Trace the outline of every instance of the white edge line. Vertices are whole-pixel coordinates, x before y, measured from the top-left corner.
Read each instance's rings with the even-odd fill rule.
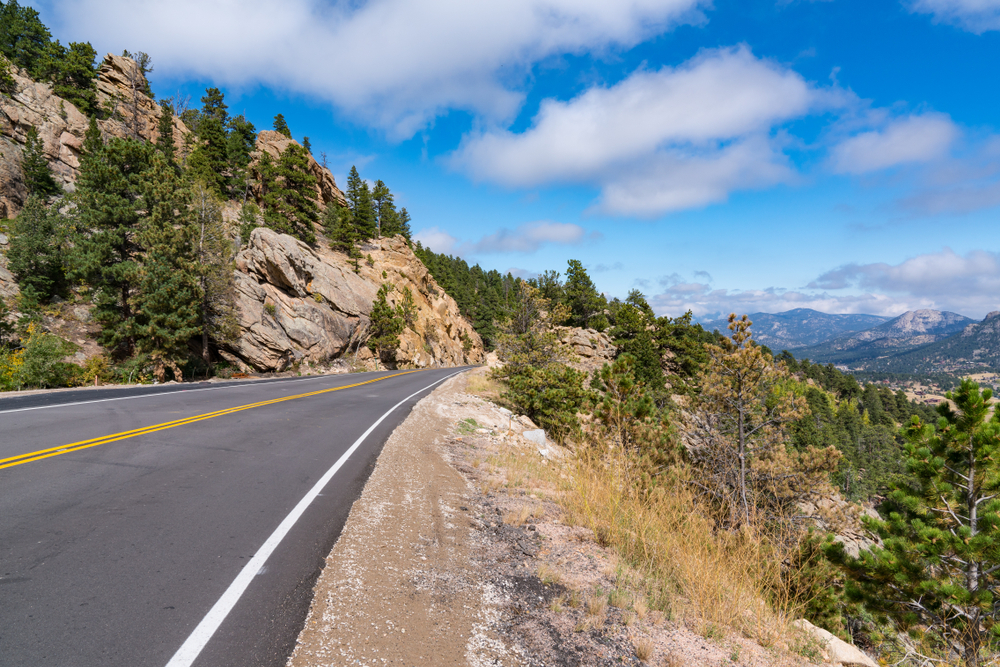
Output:
[[[464,371],[463,369],[426,386],[397,403],[372,424],[314,485],[279,525],[247,563],[227,589],[169,661],[165,667],[190,667],[210,640],[270,556],[308,507],[348,459],[379,424],[401,405],[418,394]]]
[[[251,387],[259,384],[254,381],[226,386],[195,389],[181,389],[174,391],[159,392],[139,395],[76,402],[5,410],[0,410],[0,414],[4,414],[37,410],[60,408],[98,403],[146,398],[154,398],[182,394]],[[339,377],[345,374],[336,374],[335,376],[325,375],[306,378],[300,378],[272,381],[263,383],[272,385],[323,379],[330,379],[330,377]],[[16,398],[13,396],[9,397],[0,394],[0,400],[7,398]]]

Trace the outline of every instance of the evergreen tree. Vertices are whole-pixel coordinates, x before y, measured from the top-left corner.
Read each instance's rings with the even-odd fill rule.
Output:
[[[1000,477],[996,461],[1000,450],[1000,411],[989,420],[991,390],[980,390],[976,383],[965,378],[956,392],[946,394],[956,407],[941,403],[937,429],[914,417],[908,429],[906,449],[910,483],[899,486],[880,509],[886,520],[865,519],[866,526],[880,536],[882,544],[861,552],[857,559],[846,555],[841,544],[830,545],[827,554],[848,573],[847,595],[879,614],[894,618],[904,630],[920,625],[939,640],[945,653],[955,647],[966,667],[978,667],[984,659],[983,649],[1000,641],[999,609],[994,594],[1000,584]]]
[[[274,117],[273,128],[276,131],[291,139],[292,135],[289,127],[283,115],[279,113]]]
[[[33,301],[46,302],[56,295],[64,283],[63,248],[60,242],[61,230],[61,218],[56,211],[49,210],[38,196],[31,196],[12,224],[9,248],[7,252],[8,268],[17,279],[22,293],[29,294]]]
[[[24,181],[29,194],[45,197],[61,193],[61,188],[55,181],[52,175],[42,142],[35,128],[31,127],[27,130],[25,144],[22,154],[22,168],[24,176]]]
[[[44,74],[44,58],[49,49],[51,34],[41,21],[37,11],[30,7],[21,7],[16,0],[10,0],[4,4],[0,4],[0,52],[19,68],[26,69],[32,78],[42,78]]]
[[[97,100],[95,87],[96,69],[94,64],[97,54],[90,43],[70,43],[68,49],[61,46],[57,40],[50,45],[46,66],[47,72],[44,78],[53,82],[53,90],[55,94],[71,103],[84,114],[93,114],[97,109]]]
[[[789,438],[788,425],[804,416],[808,410],[806,400],[783,387],[788,380],[788,371],[775,364],[771,356],[751,340],[750,322],[745,315],[739,321],[732,313],[729,319],[732,336],[707,347],[709,360],[701,379],[702,391],[697,406],[702,418],[705,445],[695,454],[699,468],[698,488],[718,510],[720,522],[729,527],[788,521],[797,502],[820,497],[830,497],[829,474],[835,469],[839,454],[835,449],[808,448],[804,451],[790,451],[786,446]]]
[[[644,310],[630,303],[626,303],[617,312],[615,325],[609,332],[616,345],[618,355],[627,354],[632,358],[633,371],[637,379],[642,382],[656,395],[662,395],[665,384],[665,378],[661,364],[661,354],[654,337],[654,328],[655,320]]]
[[[323,218],[323,226],[332,250],[343,253],[353,258],[358,254],[355,244],[357,240],[351,212],[349,208],[332,203],[325,210]]]
[[[235,255],[238,247],[228,233],[222,215],[222,204],[203,183],[195,183],[191,190],[197,270],[200,298],[200,326],[203,362],[211,364],[209,343],[210,339],[218,343],[235,341],[239,336],[239,327],[235,297],[235,285],[233,276]]]
[[[190,194],[185,191],[175,170],[161,153],[153,153],[149,158],[149,169],[142,180],[143,198],[145,209],[138,240],[144,251],[139,264],[137,293],[134,298],[136,314],[133,328],[138,351],[149,356],[154,365],[154,373],[159,381],[165,381],[165,369],[170,367],[177,381],[183,380],[180,368],[188,359],[188,341],[199,332],[201,298],[197,278],[197,259],[192,242],[193,228],[190,218]]]
[[[255,147],[257,134],[254,125],[242,115],[238,115],[229,119],[226,148],[227,160],[230,172],[229,193],[231,198],[238,199],[245,203],[250,191],[250,171],[251,153]]]
[[[82,234],[75,242],[74,275],[88,282],[94,290],[94,318],[101,326],[100,343],[119,357],[129,357],[136,351],[134,298],[138,290],[141,247],[138,238],[139,229],[146,206],[144,199],[146,175],[155,149],[152,145],[133,139],[114,138],[92,153],[85,152],[74,196],[76,225]]]
[[[311,147],[311,143],[309,137],[304,137],[302,142],[302,146],[308,154],[312,155]]]
[[[82,153],[84,157],[91,156],[101,151],[104,147],[104,142],[102,133],[99,127],[95,116],[90,116],[89,123],[85,136],[82,149]]]
[[[402,234],[408,241],[411,239],[411,233],[410,224],[411,218],[404,206],[403,208],[398,211],[396,225],[398,230],[396,233]]]
[[[606,301],[598,292],[596,287],[579,260],[569,260],[566,274],[565,291],[566,304],[569,308],[571,313],[570,325],[587,328],[592,327],[602,330],[607,326],[607,322],[601,312],[606,305]]]
[[[176,151],[174,139],[173,128],[174,110],[172,104],[166,102],[161,105],[161,112],[158,124],[158,135],[157,146],[170,163],[175,163]]]
[[[315,177],[308,170],[308,162],[304,149],[293,142],[281,155],[276,164],[265,151],[258,165],[262,187],[262,205],[266,225],[277,231],[290,234],[311,245],[316,242],[314,224],[319,218],[318,206],[315,200]]]
[[[373,303],[370,318],[371,323],[367,345],[383,362],[392,363],[399,345],[399,334],[404,330],[405,322],[396,309],[392,308],[387,301],[387,295],[394,289],[390,284],[384,283],[379,289],[376,299]]]
[[[375,238],[377,231],[377,220],[370,190],[366,182],[361,179],[356,167],[352,166],[348,179],[348,189],[346,195],[348,205],[351,210],[357,237],[362,240]]]
[[[378,180],[372,191],[372,199],[376,220],[376,237],[385,236],[389,237],[399,233],[398,215],[395,205],[393,195],[383,181]]]
[[[227,140],[225,126],[228,116],[222,93],[216,88],[208,88],[205,95],[201,98],[203,104],[197,128],[198,143],[188,159],[188,168],[192,179],[204,182],[218,197],[224,193],[227,182]]]

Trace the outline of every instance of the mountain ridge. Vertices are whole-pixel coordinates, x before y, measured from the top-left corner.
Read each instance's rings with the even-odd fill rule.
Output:
[[[890,319],[886,317],[866,314],[829,314],[806,308],[800,308],[778,313],[753,313],[748,316],[753,322],[754,340],[775,350],[793,349],[815,345],[838,335],[866,330]],[[703,328],[710,331],[714,328],[724,333],[727,329],[728,324],[727,320],[717,320],[702,323]]]

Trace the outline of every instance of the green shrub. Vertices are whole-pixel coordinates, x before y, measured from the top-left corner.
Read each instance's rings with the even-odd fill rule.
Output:
[[[526,415],[547,431],[553,439],[562,440],[579,430],[579,421],[577,415],[584,407],[590,395],[584,384],[587,374],[562,364],[552,364],[543,369],[527,367],[504,373],[507,367],[500,369],[498,375],[507,385],[501,396],[514,410]]]

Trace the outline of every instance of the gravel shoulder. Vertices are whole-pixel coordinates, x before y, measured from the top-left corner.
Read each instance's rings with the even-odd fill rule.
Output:
[[[482,397],[486,369],[476,369],[453,378],[419,402],[388,441],[315,586],[313,604],[288,665],[294,667],[357,665],[581,666],[585,665],[748,666],[811,664],[802,657],[713,629],[692,627],[646,605],[641,578],[596,541],[588,527],[569,525],[557,501],[559,490],[541,480],[563,479],[569,453],[550,442],[540,447],[521,436],[534,426],[524,418],[516,418]]]

